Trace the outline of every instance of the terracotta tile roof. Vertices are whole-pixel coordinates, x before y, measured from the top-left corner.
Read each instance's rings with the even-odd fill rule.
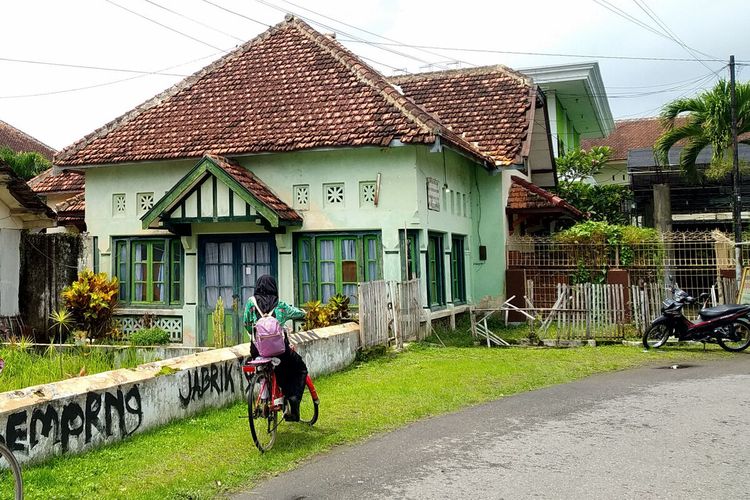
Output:
[[[54,149],[41,142],[18,129],[1,120],[0,121],[0,147],[7,147],[16,152],[37,152],[49,160],[51,160],[56,152]]]
[[[73,225],[85,228],[85,193],[81,192],[75,196],[63,202],[56,205],[58,225]]]
[[[274,194],[267,186],[248,170],[235,161],[216,155],[205,155],[243,186],[249,190],[254,196],[277,214],[281,220],[295,224],[302,223],[302,217],[293,209]]]
[[[404,143],[431,144],[438,137],[490,166],[493,161],[443,125],[422,108],[403,96],[378,73],[333,39],[318,32],[299,19],[287,16],[287,19],[206,68],[60,152],[55,159],[57,165],[66,166],[177,158],[198,158],[208,152],[224,155],[234,154],[289,151],[323,147],[376,145],[387,146],[395,139]]]
[[[599,139],[581,139],[581,147],[584,149],[589,149],[593,146],[609,146],[614,150],[610,160],[627,160],[629,150],[633,149],[652,148],[658,137],[665,131],[658,117],[621,120],[615,122],[615,129],[608,137]],[[679,126],[680,121],[676,122]]]
[[[406,96],[410,97],[470,142],[475,144],[481,151],[490,156],[499,164],[506,165],[523,163],[524,145],[529,133],[536,104],[536,87],[528,77],[503,66],[488,66],[478,68],[443,71],[395,77],[389,80],[401,88]]]
[[[45,216],[50,219],[55,219],[55,214],[31,189],[24,180],[17,175],[10,166],[0,160],[0,186],[4,185],[11,195],[20,205],[31,213]]]
[[[85,176],[76,172],[70,171],[65,171],[56,175],[51,168],[28,181],[29,186],[38,194],[45,194],[61,192],[80,192],[84,190],[85,186]]]
[[[585,214],[575,207],[563,199],[556,195],[537,186],[530,182],[518,176],[513,176],[507,204],[508,211],[521,212],[529,210],[550,209],[566,212],[576,218],[584,218]]]

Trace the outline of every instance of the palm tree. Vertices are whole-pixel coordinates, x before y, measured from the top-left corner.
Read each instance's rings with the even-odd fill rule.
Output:
[[[726,80],[720,80],[713,88],[693,97],[677,99],[665,105],[660,116],[662,123],[666,130],[656,141],[654,148],[658,162],[663,165],[669,165],[668,152],[679,141],[686,141],[680,155],[680,167],[689,178],[697,179],[696,160],[700,152],[708,146],[712,147],[712,157],[706,175],[713,178],[722,178],[731,171],[732,150],[730,86]],[[750,132],[750,82],[736,84],[738,136]],[[750,144],[750,139],[744,138],[741,143]],[[688,113],[683,119],[678,120],[683,113]]]

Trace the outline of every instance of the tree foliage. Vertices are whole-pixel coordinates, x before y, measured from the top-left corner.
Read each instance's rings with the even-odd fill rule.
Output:
[[[665,105],[660,116],[662,123],[666,130],[657,140],[654,146],[655,155],[660,164],[669,165],[668,152],[678,141],[686,141],[680,154],[679,165],[689,178],[696,179],[700,176],[695,164],[699,153],[708,146],[712,146],[712,157],[705,175],[713,179],[723,178],[731,171],[732,159],[731,106],[729,82],[721,79],[714,87],[693,97],[679,98]],[[738,83],[736,85],[738,135],[750,132],[750,82]],[[740,143],[750,144],[750,140],[746,139]]]
[[[580,210],[589,214],[591,220],[608,222],[612,224],[630,224],[629,207],[634,197],[628,186],[620,185],[592,185],[579,182],[573,182],[561,181],[558,186],[557,191],[561,197]]]
[[[28,180],[48,169],[52,166],[51,162],[38,152],[16,152],[4,146],[0,149],[0,160],[8,164],[18,176],[25,180]]]
[[[611,156],[613,150],[608,146],[593,146],[589,151],[579,148],[569,151],[556,160],[557,169],[560,176],[564,181],[571,182],[581,181],[598,174]]]

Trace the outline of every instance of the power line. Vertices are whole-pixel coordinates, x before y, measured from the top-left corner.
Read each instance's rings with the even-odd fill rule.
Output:
[[[242,43],[246,41],[232,34],[216,28],[199,20],[192,18],[174,10],[168,8],[154,1],[150,0],[143,0],[146,2],[166,11],[185,19],[216,32],[231,38]]]
[[[272,26],[237,12],[224,7],[216,3],[209,0],[200,0],[215,7],[232,14],[253,22],[262,26],[266,28],[270,28]]]
[[[693,58],[637,56],[622,56],[595,54],[567,53],[515,51],[493,49],[437,46],[409,44],[398,44],[383,42],[364,41],[353,39],[342,39],[341,41],[356,43],[365,43],[373,45],[396,46],[400,46],[414,48],[422,48],[449,51],[515,55],[580,58],[599,59],[630,60],[689,62],[697,62]],[[712,59],[703,59],[700,61],[713,62],[717,62]]]
[[[155,24],[163,28],[178,34],[182,36],[209,47],[219,51],[227,52],[220,48],[169,26],[159,22],[146,16],[121,5],[117,3],[112,0],[103,0],[106,2],[139,17]]]
[[[28,64],[33,64],[60,67],[81,69],[114,72],[130,73],[146,75],[159,74],[166,76],[176,76],[183,77],[188,75],[172,73],[168,73],[118,68],[96,66],[65,63],[61,63],[46,61],[42,61],[23,59],[0,57],[0,61]]]
[[[633,0],[634,3],[650,18],[659,26],[668,37],[684,49],[697,61],[706,68],[713,71],[705,62],[699,61],[694,50],[685,43],[676,35],[646,3],[645,0],[642,3],[638,0]],[[718,75],[717,71],[713,72]]]
[[[327,19],[343,25],[390,42],[401,43],[401,42],[350,24],[305,7],[297,4],[288,0],[281,0],[285,3]],[[445,54],[441,54],[425,49],[416,49],[420,51],[433,56],[445,58]],[[472,66],[476,66],[476,64],[465,61],[455,60],[456,62]]]
[[[126,78],[87,86],[60,90],[28,94],[5,96],[0,96],[0,99],[12,99],[21,98],[40,97],[86,90],[108,86],[140,78],[151,75],[167,75],[164,71],[194,63],[195,62],[214,57],[226,51],[221,51],[183,63],[152,72],[144,72],[141,74]],[[189,75],[181,75],[175,74],[175,76],[185,77]]]
[[[585,97],[589,96],[593,97],[618,98],[638,98],[665,93],[677,92],[707,79],[715,76],[715,72],[711,70],[711,72],[693,79],[689,80],[684,83],[668,88],[641,92],[601,94],[580,94],[574,93],[556,92],[555,94],[559,96],[576,97]]]
[[[636,18],[613,4],[607,0],[592,0],[597,4],[625,19],[639,26],[656,35],[680,44],[680,42],[678,42],[668,34],[661,32]],[[711,61],[718,61],[714,57],[692,48],[696,52],[706,57],[710,58]],[[694,57],[695,61],[699,59]]]
[[[315,24],[324,28],[335,32],[337,31],[347,36],[355,39],[364,43],[369,43],[369,41],[336,28],[302,15],[292,11],[291,13],[304,20]],[[432,66],[434,64],[430,62],[412,55],[391,49],[385,49],[381,47],[375,47],[381,50],[387,51],[400,56],[417,61],[423,64]],[[287,13],[287,10],[273,4],[264,0],[254,0],[261,4],[272,8],[282,12]],[[393,68],[392,66],[378,62],[378,64]]]

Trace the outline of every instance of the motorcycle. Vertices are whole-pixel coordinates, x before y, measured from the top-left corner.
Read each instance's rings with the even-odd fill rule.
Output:
[[[662,347],[672,335],[680,341],[694,341],[706,343],[717,343],[725,350],[732,352],[739,352],[745,350],[750,344],[750,305],[743,305],[737,304],[706,307],[709,296],[706,292],[701,294],[697,300],[674,284],[671,288],[673,292],[673,298],[664,299],[661,311],[661,316],[655,319],[643,335],[642,341],[645,349]],[[699,320],[694,323],[684,316],[682,307],[702,301],[703,305],[699,313]]]

